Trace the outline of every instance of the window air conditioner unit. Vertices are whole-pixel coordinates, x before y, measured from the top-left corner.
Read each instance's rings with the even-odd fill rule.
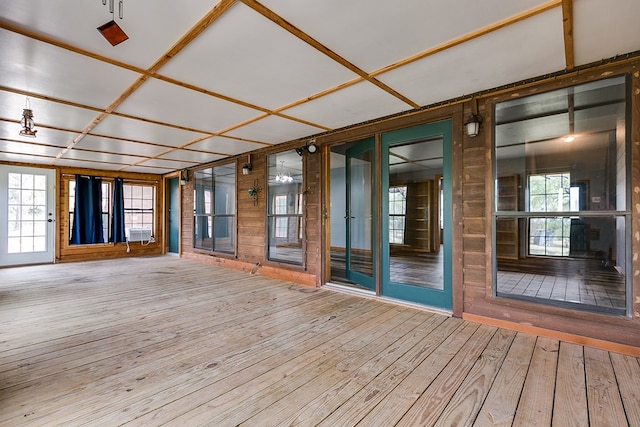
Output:
[[[125,233],[127,242],[148,242],[152,240],[151,233],[151,229],[147,228],[126,228]]]

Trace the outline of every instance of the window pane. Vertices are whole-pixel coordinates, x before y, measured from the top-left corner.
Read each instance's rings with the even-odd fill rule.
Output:
[[[235,199],[236,195],[235,176],[236,163],[230,163],[211,168],[195,171],[194,208],[194,247],[205,250],[231,253],[235,253]]]
[[[495,105],[495,150],[496,166],[494,239],[497,257],[495,280],[496,294],[500,296],[607,313],[626,314],[628,270],[627,260],[628,246],[625,232],[630,214],[626,209],[630,192],[626,178],[628,174],[628,138],[626,134],[627,86],[623,76],[506,101]]]
[[[303,185],[303,158],[292,150],[267,156],[268,172],[268,187],[267,191],[268,211],[268,256],[270,260],[277,260],[301,265],[303,260],[302,241],[303,236],[302,223]]]
[[[222,252],[233,253],[235,249],[235,226],[234,217],[230,216],[228,217],[215,217],[214,222],[214,231],[213,233],[215,237],[214,246],[214,250]]]

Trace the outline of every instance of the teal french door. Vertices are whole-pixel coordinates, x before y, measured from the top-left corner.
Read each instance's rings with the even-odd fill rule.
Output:
[[[381,206],[382,210],[380,271],[381,295],[392,298],[448,310],[452,308],[451,271],[451,231],[452,215],[451,202],[452,198],[451,181],[451,122],[447,120],[381,134]]]
[[[179,242],[180,208],[180,186],[178,177],[174,177],[167,180],[166,194],[167,202],[168,234],[167,232],[168,242],[168,252],[177,254],[179,251]]]
[[[377,252],[375,245],[375,204],[374,183],[375,165],[374,138],[369,138],[350,148],[346,152],[346,209],[344,218],[346,223],[346,278],[370,290],[375,290],[375,265]]]

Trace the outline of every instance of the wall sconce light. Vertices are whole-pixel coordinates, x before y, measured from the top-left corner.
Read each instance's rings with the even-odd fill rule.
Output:
[[[183,186],[187,184],[188,180],[188,171],[189,170],[185,169],[180,172],[180,185]]]
[[[34,125],[32,109],[31,111],[30,107],[30,103],[29,98],[26,98],[25,104],[25,108],[23,110],[21,122],[22,129],[19,133],[20,136],[35,137],[37,130],[33,129]]]
[[[479,133],[480,125],[482,121],[482,117],[477,114],[472,114],[465,123],[466,134],[470,137],[476,137]]]
[[[252,169],[252,163],[251,165],[250,155],[248,155],[247,158],[247,162],[242,168],[242,174],[244,175],[248,175]]]
[[[300,156],[303,156],[304,152],[306,150],[309,154],[313,154],[317,152],[318,148],[316,144],[315,143],[315,139],[311,139],[304,147],[299,147],[295,149],[296,153]]]

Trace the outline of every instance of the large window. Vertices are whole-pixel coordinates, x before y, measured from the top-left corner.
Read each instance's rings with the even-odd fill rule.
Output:
[[[135,184],[125,184],[123,186],[125,227],[130,228],[146,228],[152,230],[153,234],[155,216],[154,212],[155,202],[155,188],[149,185]]]
[[[155,185],[148,183],[128,183],[125,181],[122,187],[123,191],[124,221],[125,228],[146,228],[151,230],[151,236],[155,235],[155,208],[156,204]],[[111,226],[113,219],[113,179],[102,177],[101,182],[102,231],[105,242],[109,241]],[[68,180],[69,200],[69,238],[71,239],[73,231],[75,201],[76,195],[76,183],[74,179]]]
[[[194,247],[206,250],[233,254],[235,250],[235,218],[236,212],[235,201],[236,189],[235,162],[197,171],[195,171],[194,206]]]
[[[291,150],[268,156],[268,259],[270,260],[301,265],[303,261],[303,191],[303,181],[302,177],[303,159],[295,150]]]
[[[495,105],[494,145],[495,153],[495,200],[493,214],[493,241],[496,257],[494,277],[496,295],[560,306],[617,314],[627,314],[630,305],[628,300],[630,239],[627,231],[630,225],[629,197],[628,110],[628,79],[622,76],[501,102]]]

